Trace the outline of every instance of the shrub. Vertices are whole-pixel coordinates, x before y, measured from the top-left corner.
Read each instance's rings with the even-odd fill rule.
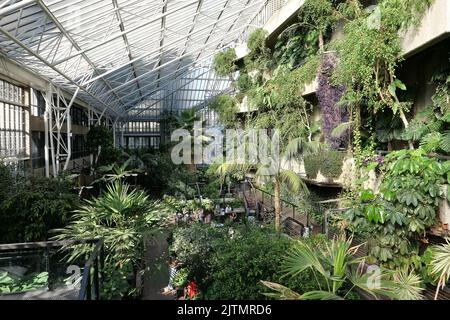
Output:
[[[196,280],[200,287],[201,287],[210,270],[209,259],[214,249],[214,240],[223,238],[223,230],[198,223],[194,223],[186,227],[176,229],[173,234],[173,241],[170,248],[171,253],[175,255],[177,260],[189,271],[189,280]]]
[[[150,201],[145,193],[139,190],[130,190],[130,185],[122,184],[119,180],[107,186],[106,190],[100,197],[88,200],[77,210],[70,224],[62,229],[54,230],[59,233],[54,239],[59,240],[86,240],[100,237],[104,239],[106,272],[108,280],[104,286],[103,294],[110,298],[118,298],[135,294],[135,289],[127,285],[128,278],[137,276],[136,271],[143,269],[143,254],[144,242],[147,236],[151,236],[163,226],[169,212],[164,204]],[[90,245],[79,245],[74,247],[69,247],[70,254],[69,261],[88,255],[92,249]]]
[[[237,57],[236,53],[234,49],[229,48],[219,53],[218,53],[214,56],[213,63],[213,68],[217,75],[220,76],[231,76],[233,72],[237,71],[237,67],[234,62],[237,58]]]
[[[342,173],[343,161],[346,155],[342,152],[331,150],[330,151],[322,153],[320,164],[320,170],[323,175],[329,178],[335,179],[339,177]]]
[[[215,300],[219,299],[250,300],[260,299],[263,297],[261,293],[263,288],[259,281],[273,279],[276,275],[283,257],[290,244],[290,240],[269,230],[255,228],[251,228],[230,238],[223,239],[217,243],[211,261],[211,276],[210,283],[205,294],[205,298]]]
[[[339,178],[342,173],[343,162],[345,157],[345,153],[334,150],[329,150],[323,152],[319,154],[315,154],[304,157],[304,163],[305,169],[307,176],[311,179],[315,179],[319,171],[327,178],[335,179]]]
[[[0,173],[4,179],[0,180],[0,243],[22,242],[43,241],[48,239],[49,230],[62,227],[67,223],[71,215],[71,211],[75,209],[78,204],[78,197],[73,191],[73,186],[70,180],[60,177],[56,178],[34,177],[13,177],[12,171],[7,167],[1,166]]]
[[[315,179],[317,176],[320,166],[320,160],[319,160],[317,155],[309,155],[304,157],[304,165],[307,177],[310,179]]]

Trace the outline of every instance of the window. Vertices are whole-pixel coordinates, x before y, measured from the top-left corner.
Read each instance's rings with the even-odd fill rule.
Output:
[[[17,159],[27,157],[26,138],[26,123],[28,115],[28,111],[26,107],[25,89],[0,79],[0,158],[13,158]]]
[[[46,103],[42,92],[37,90],[33,90],[33,92],[31,96],[31,115],[43,118],[45,113]]]

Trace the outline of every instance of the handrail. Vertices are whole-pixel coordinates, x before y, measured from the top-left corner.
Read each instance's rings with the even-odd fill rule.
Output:
[[[46,248],[50,248],[61,247],[70,245],[83,244],[91,244],[96,243],[99,239],[88,239],[86,240],[75,240],[53,241],[31,242],[20,243],[4,244],[0,244],[0,252],[16,251],[21,250],[30,250]]]
[[[92,300],[92,294],[91,289],[94,288],[94,299],[99,301],[100,297],[99,272],[99,269],[103,271],[104,269],[104,242],[103,238],[99,238],[89,258],[85,264],[83,269],[83,273],[81,282],[81,286],[79,294],[79,300]],[[91,279],[91,274],[92,266],[94,269],[93,279]],[[93,280],[93,283],[90,281]],[[102,276],[103,279],[103,273]]]

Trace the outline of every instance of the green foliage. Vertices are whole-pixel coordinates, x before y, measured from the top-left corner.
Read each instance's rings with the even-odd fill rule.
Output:
[[[230,237],[226,237],[217,242],[211,260],[211,275],[209,280],[209,284],[205,293],[205,298],[213,300],[253,300],[262,298],[260,280],[271,280],[276,278],[277,271],[284,254],[290,244],[290,240],[271,231],[254,227],[246,230],[238,230]]]
[[[438,295],[440,289],[443,289],[450,277],[450,243],[449,239],[446,239],[446,243],[444,244],[431,247],[431,252],[430,271],[429,275],[436,279],[437,283],[437,287],[436,296]]]
[[[182,268],[178,270],[177,271],[173,280],[173,286],[176,288],[183,288],[188,284],[188,280],[189,272],[186,268]]]
[[[237,58],[236,54],[234,49],[230,48],[218,53],[214,56],[213,63],[213,68],[217,75],[222,76],[227,76],[231,77],[233,73],[237,70],[237,66],[235,65],[235,61]]]
[[[100,126],[92,126],[86,136],[86,147],[89,153],[94,155],[94,167],[108,165],[115,162],[119,160],[122,154],[120,150],[119,150],[114,147],[113,134],[111,130],[104,126],[98,125]]]
[[[320,168],[320,162],[317,157],[318,156],[313,154],[305,157],[304,158],[304,165],[306,174],[309,179],[316,179],[318,173]]]
[[[144,240],[157,232],[164,224],[170,212],[165,205],[158,202],[151,202],[143,191],[131,190],[129,185],[124,184],[118,181],[108,185],[105,191],[100,197],[88,200],[75,212],[70,223],[64,228],[55,230],[57,234],[53,239],[58,240],[84,240],[98,238],[104,238],[107,270],[111,273],[107,279],[113,283],[105,285],[112,290],[103,293],[110,298],[116,298],[131,294],[129,286],[125,287],[119,283],[136,269],[143,267],[143,252]],[[92,250],[90,245],[78,245],[74,247],[68,247],[69,253],[69,261],[86,256]]]
[[[244,93],[251,89],[253,86],[254,85],[253,82],[252,78],[245,72],[241,72],[241,73],[236,83],[237,88],[241,91],[240,92]]]
[[[230,299],[234,300],[245,299],[255,300],[263,298],[260,280],[277,281],[290,286],[301,292],[308,290],[314,285],[313,275],[307,272],[302,276],[295,279],[282,279],[279,271],[279,267],[286,251],[292,246],[293,242],[286,237],[276,233],[271,229],[263,228],[255,225],[215,227],[201,224],[193,224],[187,227],[175,230],[171,250],[177,260],[184,265],[180,274],[181,282],[185,283],[190,280],[195,280],[202,292],[204,298],[213,300],[220,299]]]
[[[345,158],[345,153],[334,150],[326,150],[319,153],[310,155],[304,158],[304,163],[305,169],[307,176],[311,179],[315,179],[319,171],[326,177],[331,179],[335,179],[339,178],[342,172],[343,162]]]
[[[401,59],[401,49],[399,35],[400,31],[416,23],[431,1],[413,0],[385,0],[379,1],[376,13],[369,13],[360,6],[346,2],[338,7],[340,14],[348,19],[344,27],[344,36],[333,45],[338,52],[339,63],[333,75],[334,83],[346,86],[346,91],[341,101],[351,107],[359,108],[363,106],[374,112],[388,108],[395,114],[399,114],[405,128],[409,125],[406,116],[412,104],[408,101],[401,101],[397,92],[406,90],[406,86],[395,76],[395,71]],[[379,25],[372,23],[371,18],[378,13],[380,18]]]
[[[418,254],[419,240],[425,236],[426,230],[436,224],[436,211],[440,201],[444,196],[441,186],[447,182],[450,162],[441,163],[434,158],[425,157],[423,149],[411,151],[404,150],[391,153],[386,158],[386,163],[384,167],[384,179],[380,188],[380,194],[376,195],[367,190],[362,192],[359,202],[354,204],[353,208],[346,212],[345,218],[350,222],[350,230],[358,233],[365,232],[369,237],[369,254],[381,263],[392,268],[397,268],[413,266],[419,267],[420,261]]]
[[[260,28],[254,31],[250,34],[247,42],[247,46],[250,52],[244,59],[245,65],[248,71],[257,70],[263,71],[271,68],[272,64],[272,60],[271,58],[272,54],[270,49],[266,45],[266,38],[268,34],[264,29]]]
[[[238,111],[237,103],[236,99],[228,95],[224,94],[216,97],[208,105],[210,109],[214,111],[218,114],[220,123],[227,127],[233,127],[237,125],[238,121],[237,116]]]
[[[48,277],[48,272],[34,273],[29,275],[24,278],[19,279],[8,274],[8,272],[0,272],[0,294],[25,292],[43,288],[47,285]]]
[[[407,140],[411,140],[416,142],[420,142],[420,146],[428,153],[450,153],[450,78],[449,71],[445,70],[434,75],[432,79],[437,86],[436,92],[432,98],[433,104],[415,115],[408,128],[403,133],[403,138]]]
[[[195,280],[202,288],[202,284],[210,269],[210,257],[214,249],[215,240],[223,238],[223,230],[198,223],[194,223],[186,227],[176,229],[173,234],[173,241],[171,244],[170,249],[171,253],[175,255],[177,260],[189,271],[189,280]]]
[[[4,177],[0,181],[0,191],[3,195],[0,199],[0,243],[42,241],[47,240],[49,230],[63,226],[67,223],[70,216],[70,212],[75,209],[78,203],[78,196],[73,191],[73,185],[70,180],[63,177],[54,178],[36,177],[28,177],[14,176],[11,168],[0,164],[0,174]]]
[[[291,289],[277,283],[263,282],[273,293],[267,293],[268,296],[280,299],[315,300],[338,300],[345,299],[355,286],[376,298],[381,295],[400,300],[421,300],[421,293],[420,280],[415,274],[403,272],[393,273],[381,268],[377,279],[379,286],[373,285],[373,280],[370,273],[365,273],[359,266],[365,258],[355,258],[354,254],[360,248],[351,246],[351,240],[335,239],[329,242],[316,244],[303,241],[298,241],[292,250],[288,254],[282,265],[282,271],[286,277],[294,277],[308,270],[312,270],[316,281],[316,289],[302,293],[298,293]]]

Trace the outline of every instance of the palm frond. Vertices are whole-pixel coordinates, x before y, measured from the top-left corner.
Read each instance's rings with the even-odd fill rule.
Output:
[[[309,191],[306,185],[300,177],[294,171],[290,170],[282,170],[279,175],[280,177],[281,182],[286,185],[291,192],[297,192],[301,189],[305,194],[309,194]]]
[[[432,268],[431,271],[432,275],[436,276],[439,280],[436,295],[437,298],[439,288],[441,287],[443,288],[448,281],[450,277],[450,243],[449,239],[446,239],[447,243],[433,247],[433,257],[431,263]]]
[[[294,291],[282,285],[276,283],[265,281],[261,281],[262,284],[273,291],[272,293],[263,293],[265,296],[281,300],[301,300],[301,295]]]
[[[353,122],[351,121],[349,122],[344,122],[340,124],[335,128],[332,130],[331,135],[333,137],[338,137],[342,136],[345,132],[351,129]]]

